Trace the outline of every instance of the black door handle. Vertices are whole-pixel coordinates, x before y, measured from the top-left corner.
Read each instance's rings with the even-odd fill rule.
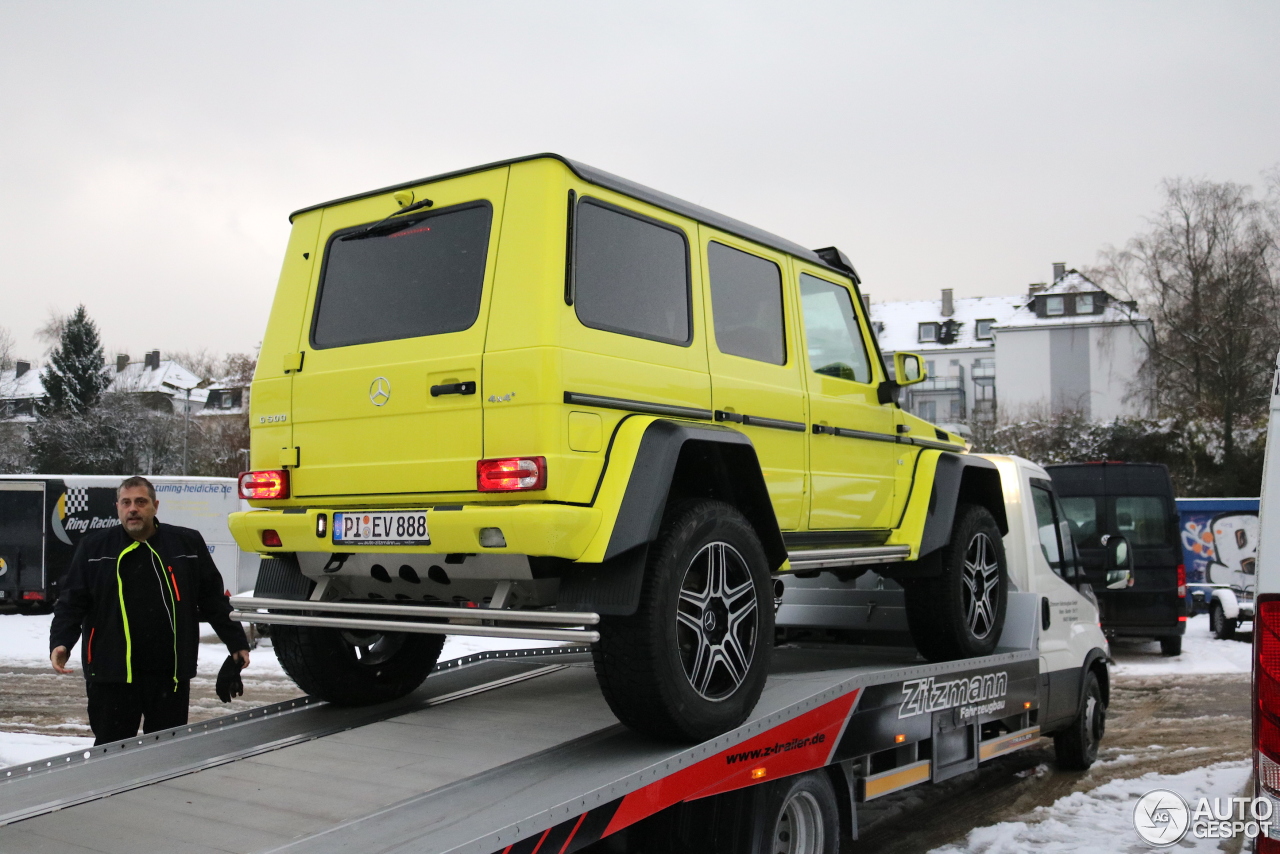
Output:
[[[474,394],[477,389],[477,384],[473,381],[460,382],[430,386],[430,393],[432,397],[436,397],[449,394],[470,395]]]
[[[1043,630],[1049,630],[1051,623],[1051,617],[1050,604],[1047,597],[1042,599],[1042,611],[1041,615],[1042,627]]]

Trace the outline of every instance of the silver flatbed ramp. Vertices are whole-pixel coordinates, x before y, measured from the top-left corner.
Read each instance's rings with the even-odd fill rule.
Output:
[[[663,806],[740,786],[760,755],[769,755],[768,776],[782,776],[814,750],[827,760],[833,757],[866,687],[984,668],[1035,668],[1035,653],[1025,648],[965,662],[924,664],[908,651],[837,647],[818,649],[778,649],[765,691],[751,719],[739,729],[697,746],[672,746],[640,736],[619,725],[601,695],[585,654],[483,662],[433,675],[416,693],[395,704],[368,709],[339,709],[315,702],[306,706],[67,762],[64,757],[0,784],[0,851],[141,854],[148,852],[471,852],[475,854],[533,849],[569,852]]]

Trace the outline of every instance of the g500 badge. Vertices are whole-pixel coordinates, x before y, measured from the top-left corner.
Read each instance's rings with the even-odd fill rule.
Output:
[[[933,677],[905,681],[902,688],[904,696],[898,715],[900,719],[931,712],[962,706],[961,715],[967,717],[995,711],[1003,707],[1008,687],[1008,674],[1002,671],[969,678],[936,683]]]
[[[287,414],[276,414],[272,415],[267,415],[259,416],[259,422],[263,424],[282,423],[287,421]]]

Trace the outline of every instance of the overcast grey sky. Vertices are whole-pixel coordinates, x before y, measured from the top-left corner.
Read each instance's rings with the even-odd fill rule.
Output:
[[[42,356],[33,333],[48,315],[85,303],[111,353],[177,349],[251,350],[262,336],[293,209],[331,198],[489,161],[541,151],[561,153],[776,232],[807,246],[839,245],[854,261],[875,301],[929,297],[945,286],[964,296],[1016,293],[1048,277],[1054,260],[1082,267],[1106,244],[1127,241],[1158,204],[1160,180],[1179,175],[1251,183],[1280,160],[1280,4],[1255,2],[887,3],[430,3],[55,3],[0,1],[0,323],[18,337],[20,356]]]

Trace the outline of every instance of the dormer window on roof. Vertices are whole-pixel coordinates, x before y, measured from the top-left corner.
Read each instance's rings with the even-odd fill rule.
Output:
[[[1095,310],[1095,302],[1093,294],[1078,294],[1075,298],[1075,314],[1092,314]]]
[[[1064,297],[1059,295],[1044,297],[1045,316],[1062,316],[1065,312]]]
[[[938,335],[939,324],[935,322],[927,322],[918,324],[918,341],[921,343],[933,343],[937,341]]]
[[[979,340],[993,340],[993,334],[991,328],[995,321],[992,317],[985,319],[979,319],[975,321],[975,338]]]

